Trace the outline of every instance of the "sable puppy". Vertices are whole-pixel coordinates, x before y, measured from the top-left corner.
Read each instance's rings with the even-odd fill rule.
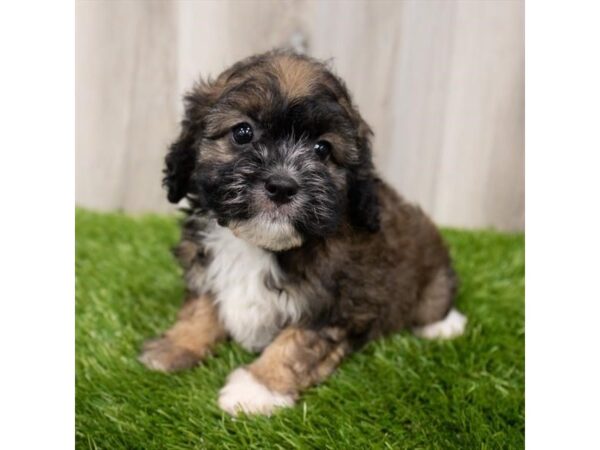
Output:
[[[457,283],[446,248],[436,228],[420,209],[407,203],[377,176],[372,163],[370,140],[372,132],[358,112],[343,82],[318,60],[284,51],[275,51],[245,59],[221,74],[216,80],[200,81],[185,98],[185,113],[179,138],[172,144],[167,155],[164,181],[171,203],[187,198],[191,206],[176,253],[184,269],[188,295],[177,322],[161,337],[146,343],[139,359],[151,369],[171,372],[197,365],[217,342],[230,336],[250,351],[263,352],[253,364],[233,371],[219,396],[219,406],[226,411],[269,414],[277,407],[292,406],[302,390],[323,380],[338,366],[342,359],[367,341],[408,327],[423,337],[451,337],[462,333],[467,319],[452,308]]]

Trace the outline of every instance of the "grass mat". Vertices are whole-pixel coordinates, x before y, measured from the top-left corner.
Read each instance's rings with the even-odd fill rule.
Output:
[[[215,398],[228,373],[241,364],[248,363],[255,357],[234,343],[220,344],[214,356],[197,368],[173,376],[148,371],[135,360],[142,341],[163,331],[173,322],[184,294],[181,273],[169,250],[178,240],[177,218],[151,215],[133,218],[120,214],[100,214],[78,209],[76,216],[76,440],[78,448],[105,449],[275,448],[349,448],[442,448],[522,448],[524,437],[524,235],[450,230],[443,232],[450,247],[461,282],[457,305],[470,318],[466,334],[451,342],[424,341],[405,333],[372,343],[347,359],[336,373],[323,384],[306,392],[295,407],[285,410],[270,418],[252,417],[231,418],[218,409]]]

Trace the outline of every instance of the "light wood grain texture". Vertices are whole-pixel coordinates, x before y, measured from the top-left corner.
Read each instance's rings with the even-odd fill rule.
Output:
[[[179,95],[177,81],[178,70],[176,21],[177,5],[169,2],[105,2],[77,2],[76,17],[76,200],[78,204],[99,209],[122,209],[128,211],[169,211],[161,185],[161,173],[165,149],[177,130]]]
[[[409,199],[419,203],[439,223],[452,226],[485,227],[513,230],[524,227],[524,49],[523,2],[514,0],[461,1],[443,0],[413,1],[290,1],[202,1],[172,2],[136,1],[78,1],[77,6],[77,122],[76,203],[98,209],[121,209],[132,211],[171,211],[160,185],[162,161],[168,143],[176,134],[182,95],[201,74],[214,76],[240,58],[278,46],[294,45],[317,57],[331,60],[336,72],[346,80],[364,117],[375,129],[375,158],[381,174]]]

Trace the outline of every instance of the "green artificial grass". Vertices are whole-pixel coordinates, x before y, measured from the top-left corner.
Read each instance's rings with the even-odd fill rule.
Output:
[[[230,417],[219,410],[215,398],[228,373],[241,364],[248,363],[255,357],[234,343],[223,344],[201,367],[171,376],[146,370],[135,358],[143,341],[162,332],[173,322],[183,296],[181,273],[169,251],[179,237],[176,217],[145,216],[134,219],[121,214],[101,214],[78,210],[76,214],[76,440],[78,448],[112,449],[265,448],[340,449],[383,448],[462,449],[521,448],[524,444],[524,235],[444,230],[444,235],[450,247],[461,282],[457,306],[470,318],[466,334],[452,342],[423,341],[406,332],[370,344],[346,360],[328,381],[306,392],[294,408],[284,410],[272,417]]]

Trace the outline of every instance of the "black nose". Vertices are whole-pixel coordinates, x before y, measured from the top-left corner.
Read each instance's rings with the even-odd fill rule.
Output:
[[[265,183],[265,188],[270,199],[277,203],[282,204],[291,201],[293,196],[298,192],[299,186],[297,182],[290,177],[279,175],[271,175]]]

